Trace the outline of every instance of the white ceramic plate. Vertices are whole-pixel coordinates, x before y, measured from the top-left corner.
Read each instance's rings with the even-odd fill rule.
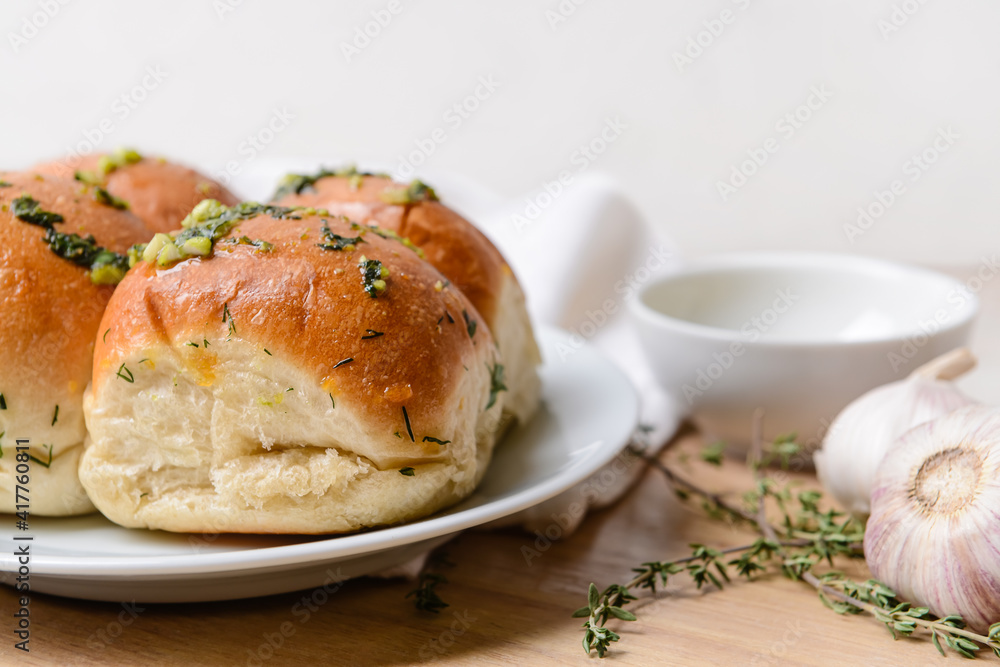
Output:
[[[423,551],[444,542],[459,531],[513,514],[553,497],[589,477],[621,452],[637,423],[638,401],[631,384],[612,363],[587,345],[561,361],[555,345],[569,342],[567,333],[545,327],[538,332],[546,364],[542,367],[543,407],[530,423],[511,431],[499,445],[485,479],[473,496],[457,506],[417,522],[344,536],[193,535],[120,528],[99,515],[62,519],[31,518],[31,590],[94,600],[153,602],[185,602],[244,598],[318,587],[400,565]],[[0,566],[0,581],[12,585],[17,568],[11,531],[5,530]]]

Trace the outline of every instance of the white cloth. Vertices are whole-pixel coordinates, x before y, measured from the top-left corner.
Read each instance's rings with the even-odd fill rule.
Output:
[[[644,358],[628,312],[628,303],[641,285],[678,267],[676,247],[648,225],[607,175],[585,174],[554,199],[540,194],[513,201],[477,221],[507,257],[526,292],[533,320],[561,327],[588,341],[617,363],[635,385],[641,399],[640,424],[649,430],[636,439],[659,449],[675,431],[683,415],[681,407],[658,387]],[[520,513],[489,524],[486,528],[520,525],[530,532],[550,532],[554,524],[562,538],[574,532],[586,514],[579,505],[591,510],[612,504],[631,487],[644,467],[621,456],[587,480],[560,495]],[[551,201],[550,205],[536,213],[532,207]]]
[[[421,176],[442,195],[442,199],[474,221],[494,241],[507,258],[526,293],[530,313],[536,322],[556,325],[577,335],[576,341],[592,344],[617,363],[633,382],[641,398],[640,423],[645,429],[636,440],[660,448],[675,431],[683,415],[680,406],[658,387],[644,359],[628,313],[628,302],[639,287],[677,267],[676,247],[645,222],[608,176],[592,173],[582,174],[554,195],[556,187],[507,201],[456,174],[429,172]],[[574,533],[589,510],[612,504],[633,485],[643,467],[624,454],[581,484],[539,505],[486,525],[485,529],[521,525],[526,531],[547,534],[551,540]],[[344,162],[300,159],[256,161],[230,185],[242,197],[266,199],[280,176],[291,171],[309,173],[324,165],[338,165]],[[415,577],[425,564],[426,554],[402,566],[378,574],[383,577]]]

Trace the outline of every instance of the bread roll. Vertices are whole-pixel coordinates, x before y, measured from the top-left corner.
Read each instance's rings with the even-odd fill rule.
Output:
[[[400,240],[336,217],[248,204],[226,210],[209,203],[196,209],[189,229],[173,240],[157,238],[119,287],[101,323],[110,333],[97,343],[93,382],[84,406],[90,435],[80,468],[82,481],[98,509],[122,526],[196,532],[323,533],[350,531],[419,518],[469,496],[487,467],[505,394],[494,379],[499,357],[488,327],[473,325],[482,318],[460,290],[440,287],[444,277]],[[213,234],[218,238],[211,250],[191,240]],[[176,260],[189,245],[205,256]]]
[[[97,244],[119,253],[151,236],[139,219],[130,213],[97,201],[98,192],[77,182],[22,173],[0,172],[0,435],[0,513],[16,510],[16,440],[30,440],[28,484],[31,515],[68,515],[94,511],[78,480],[77,466],[85,435],[81,397],[91,377],[94,343],[99,337],[99,323],[114,286],[94,284],[89,269],[57,255],[45,239],[49,233],[44,225],[64,234],[95,235]],[[49,236],[65,250],[82,253],[87,244],[81,243],[70,249],[72,238]],[[116,267],[107,266],[93,275],[108,283]],[[60,214],[63,222],[52,222],[45,214]]]
[[[79,178],[102,186],[112,195],[126,202],[132,211],[143,220],[148,228],[155,232],[167,232],[180,229],[180,223],[196,204],[205,199],[215,199],[226,205],[237,204],[237,198],[218,182],[190,168],[159,158],[145,158],[133,150],[119,149],[115,153],[84,156],[75,159],[45,163],[35,167],[35,171],[67,179]]]
[[[289,175],[274,196],[277,204],[322,207],[363,223],[372,223],[393,231],[411,241],[423,251],[429,261],[468,297],[482,315],[499,346],[504,367],[504,381],[509,391],[505,410],[525,423],[537,408],[540,396],[540,383],[537,373],[540,356],[524,301],[524,294],[507,262],[491,242],[472,223],[439,202],[433,190],[416,181],[409,186],[393,182],[388,176],[362,173],[350,169],[340,172],[322,171],[316,176]]]

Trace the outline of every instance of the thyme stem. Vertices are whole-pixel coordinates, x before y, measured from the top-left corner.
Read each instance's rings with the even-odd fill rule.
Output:
[[[824,584],[817,576],[807,570],[798,575],[801,580],[809,584],[819,592],[875,616],[879,613],[886,614],[886,610],[876,605],[859,600]],[[759,407],[753,414],[753,434],[749,457],[755,480],[760,485],[766,477],[762,471],[761,461],[763,456],[763,439],[762,434],[763,412]],[[948,634],[959,635],[988,646],[995,646],[989,638],[974,632],[944,624],[937,621],[906,616],[905,620],[934,632],[943,632]],[[788,561],[788,555],[784,548],[786,544],[778,541],[775,529],[767,520],[765,499],[762,495],[758,503],[756,522],[761,532],[766,538],[780,546],[776,551],[782,561]],[[889,614],[895,621],[898,614]]]
[[[728,513],[749,522],[756,523],[756,516],[742,508],[732,505],[719,494],[707,491],[696,484],[680,476],[665,465],[657,458],[638,452],[634,452],[640,456],[665,476],[668,481],[676,488],[681,488],[707,500]]]

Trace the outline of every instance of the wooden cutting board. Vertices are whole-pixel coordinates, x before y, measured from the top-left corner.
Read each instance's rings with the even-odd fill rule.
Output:
[[[633,492],[616,506],[592,515],[575,535],[555,543],[517,531],[466,532],[442,549],[453,564],[439,567],[449,581],[437,588],[449,607],[438,615],[416,611],[404,595],[414,587],[405,581],[352,581],[314,610],[297,605],[308,592],[231,602],[179,605],[140,605],[87,602],[35,594],[31,595],[32,636],[30,656],[14,649],[8,619],[0,652],[1,664],[109,665],[301,665],[413,664],[431,660],[444,664],[586,664],[579,621],[569,614],[586,602],[586,587],[628,580],[630,568],[644,561],[681,557],[691,541],[721,547],[745,544],[754,537],[745,529],[707,518],[697,506],[679,502],[659,473],[651,469]],[[810,587],[771,574],[755,582],[738,581],[724,589],[697,589],[680,574],[666,590],[653,597],[645,594],[632,607],[640,620],[612,625],[623,637],[606,659],[607,664],[862,665],[932,664],[943,660],[926,639],[893,641],[883,626],[864,616],[841,617],[824,607]],[[688,431],[662,459],[712,489],[739,496],[752,482],[742,462],[727,459],[719,469],[699,461],[700,437]],[[15,605],[15,594],[5,586],[0,591],[5,618]],[[862,562],[843,562],[855,577],[868,577]],[[807,486],[817,486],[811,473],[791,473]]]

